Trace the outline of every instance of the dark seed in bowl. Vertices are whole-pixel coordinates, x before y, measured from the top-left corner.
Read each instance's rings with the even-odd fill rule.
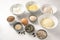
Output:
[[[17,33],[20,34],[20,32]]]

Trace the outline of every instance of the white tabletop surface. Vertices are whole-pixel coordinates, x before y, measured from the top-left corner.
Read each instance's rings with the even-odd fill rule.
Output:
[[[30,0],[0,0],[0,40],[41,40],[37,38],[29,35],[29,34],[26,33],[26,35],[21,35],[16,32],[9,24],[6,19],[9,15],[13,15],[12,14],[10,11],[10,7],[14,4],[20,3],[24,4]],[[47,30],[48,34],[48,37],[44,40],[60,40],[60,0],[34,0],[40,4],[51,4],[57,7],[58,11],[56,14],[54,14],[58,19],[59,22],[56,28],[51,30]],[[38,25],[35,26],[38,28]]]

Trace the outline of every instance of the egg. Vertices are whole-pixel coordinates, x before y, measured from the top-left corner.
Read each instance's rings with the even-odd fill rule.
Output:
[[[27,25],[28,23],[28,19],[26,18],[22,18],[21,21],[22,24]]]

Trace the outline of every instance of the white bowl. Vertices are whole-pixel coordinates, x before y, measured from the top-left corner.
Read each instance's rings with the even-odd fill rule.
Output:
[[[16,22],[16,18],[18,17],[13,16],[15,19],[11,22],[10,22],[7,20],[9,24],[14,24]],[[8,20],[9,15],[7,18]]]
[[[38,9],[33,11],[31,10],[26,9],[30,12],[37,12],[38,11],[40,7],[37,2],[33,1],[30,1],[26,3],[26,8],[31,5],[35,5],[33,4],[37,5]]]
[[[51,15],[43,14],[45,15],[41,15],[38,19],[38,21],[39,25],[43,27],[41,24],[42,23],[40,23],[42,19],[47,17],[52,19],[54,22],[54,26],[50,28],[48,28],[44,27],[44,28],[48,29],[52,29],[56,27],[57,27],[58,21],[58,20],[55,16]]]
[[[55,6],[48,4],[44,4],[43,6],[42,4],[41,11],[41,12],[45,14],[43,10],[42,11],[43,7],[45,7],[50,6],[52,9],[52,14],[55,14],[57,12],[57,8]]]
[[[12,6],[10,10],[11,10],[11,12],[15,15],[19,15],[23,14],[25,10],[23,5],[21,4],[16,4]]]

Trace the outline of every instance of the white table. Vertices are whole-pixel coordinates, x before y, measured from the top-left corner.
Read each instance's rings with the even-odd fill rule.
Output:
[[[17,33],[8,23],[6,19],[9,15],[12,15],[11,11],[10,13],[10,8],[13,4],[20,3],[24,4],[28,1],[30,0],[0,0],[0,40],[41,40],[35,37],[34,39],[34,37],[29,35],[29,34],[26,33],[26,35],[21,35],[17,34]],[[51,4],[57,7],[58,11],[56,14],[54,14],[58,19],[59,22],[57,27],[56,28],[51,30],[47,30],[48,34],[48,35],[47,39],[44,40],[60,40],[60,0],[34,0],[40,3],[38,4],[48,4],[46,3]]]

